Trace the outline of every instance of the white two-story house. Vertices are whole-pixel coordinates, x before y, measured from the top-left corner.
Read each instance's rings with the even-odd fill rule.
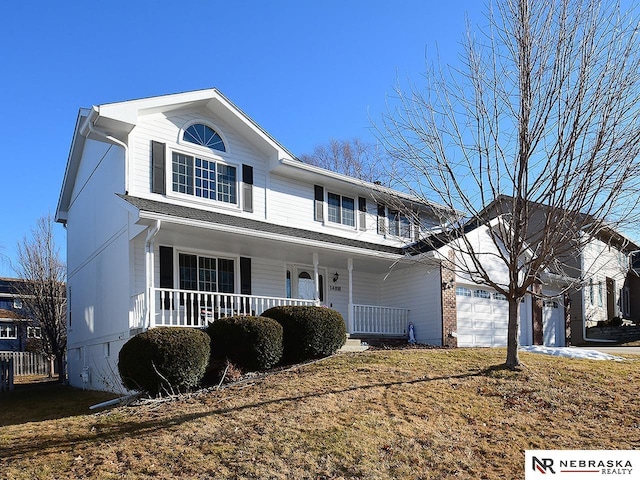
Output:
[[[468,285],[456,301],[455,278],[449,279],[441,264],[447,250],[421,252],[419,263],[410,245],[430,232],[448,212],[436,205],[422,203],[405,194],[302,163],[217,89],[196,91],[101,105],[79,111],[56,215],[67,231],[68,339],[68,369],[70,384],[96,389],[114,389],[117,382],[117,356],[122,345],[133,335],[156,326],[204,326],[223,315],[260,314],[270,306],[292,304],[325,305],[342,313],[350,335],[406,336],[409,323],[413,323],[417,341],[437,345],[458,343],[457,311],[474,301],[479,309],[505,313],[502,300],[491,292]],[[498,345],[507,340],[502,321],[475,321],[470,313],[464,319],[469,325],[462,344]],[[526,307],[522,339],[529,341]]]

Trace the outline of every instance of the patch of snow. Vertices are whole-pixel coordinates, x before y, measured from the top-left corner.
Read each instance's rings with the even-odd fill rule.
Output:
[[[582,359],[595,360],[605,360],[624,361],[624,358],[615,356],[597,351],[598,350],[581,349],[566,347],[527,346],[521,346],[520,349],[522,351],[557,356]]]

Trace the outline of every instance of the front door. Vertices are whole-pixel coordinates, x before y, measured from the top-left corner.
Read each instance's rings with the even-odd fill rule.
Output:
[[[316,287],[314,280],[314,272],[313,267],[292,265],[287,267],[287,296],[300,299],[311,300],[315,300]],[[319,300],[322,302],[325,298],[325,288],[326,268],[318,268],[318,284]]]
[[[298,281],[297,286],[298,294],[298,298],[308,300],[315,300],[315,284],[311,273],[307,271],[301,271],[298,275]]]

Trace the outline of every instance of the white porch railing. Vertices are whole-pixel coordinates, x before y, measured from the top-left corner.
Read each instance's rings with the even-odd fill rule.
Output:
[[[382,335],[406,335],[409,316],[409,310],[404,308],[388,307],[369,305],[353,304],[353,330],[351,334]]]
[[[134,295],[131,299],[131,328],[166,326],[204,327],[218,318],[237,315],[259,315],[271,307],[291,305],[318,305],[317,301],[311,300],[222,293],[212,293],[182,290],[155,288],[152,292],[152,296],[149,307],[152,312],[150,326],[146,317],[145,294]]]
[[[135,329],[140,329],[145,327],[146,312],[145,303],[145,293],[143,292],[138,294],[131,297],[130,314],[130,328]]]

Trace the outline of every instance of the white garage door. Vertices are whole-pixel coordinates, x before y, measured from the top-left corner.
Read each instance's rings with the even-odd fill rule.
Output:
[[[467,285],[456,286],[457,314],[457,334],[458,346],[506,346],[507,342],[508,314],[508,302],[504,296],[486,287]],[[521,344],[529,343],[527,339],[530,333],[526,331],[526,326],[531,322],[527,311],[531,308],[528,300],[521,305]]]
[[[564,309],[562,303],[556,300],[544,300],[542,312],[543,320],[543,338],[545,346],[553,346],[560,347],[565,346],[564,337],[565,339],[564,328]]]

